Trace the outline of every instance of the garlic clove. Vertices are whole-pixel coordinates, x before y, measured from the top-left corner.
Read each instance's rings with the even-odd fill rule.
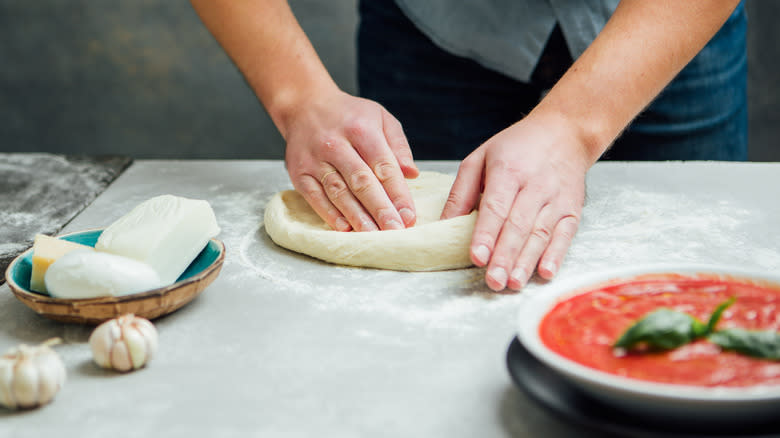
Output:
[[[158,348],[158,337],[157,332],[153,324],[149,320],[138,318],[135,322],[137,330],[141,333],[144,339],[146,351],[145,356],[146,356],[145,361],[147,362],[151,360]]]
[[[116,326],[115,320],[111,320],[106,324],[110,324],[99,331],[96,329],[89,338],[89,342],[93,355],[94,360],[101,368],[111,368],[111,359],[110,355],[114,339],[119,337],[118,334],[114,335],[115,328],[118,333],[118,326],[113,328],[112,325]]]
[[[110,356],[111,360],[111,367],[117,370],[122,371],[128,371],[132,369],[132,363],[128,349],[126,344],[120,340],[117,340],[113,345]]]
[[[158,334],[153,324],[146,319],[127,314],[105,322],[96,328],[90,336],[89,342],[92,349],[95,362],[102,367],[115,369],[123,372],[141,368],[149,361],[156,351],[158,343]]]
[[[5,358],[0,358],[0,402],[2,405],[12,409],[16,408],[17,405],[12,393],[12,388],[14,364],[12,360]]]
[[[46,355],[37,355],[34,359],[37,363],[35,368],[38,370],[38,378],[39,382],[37,399],[40,404],[45,404],[52,400],[64,382],[65,378],[65,370],[61,361],[53,361]],[[47,354],[54,354],[53,352]]]
[[[124,330],[124,341],[128,351],[129,358],[131,361],[132,368],[136,369],[141,367],[146,361],[146,348],[147,350],[146,342],[142,333],[138,329],[134,330]]]
[[[23,358],[17,367],[12,385],[12,390],[18,405],[23,408],[35,407],[38,403],[38,374],[37,369],[30,365],[30,361],[25,358]]]

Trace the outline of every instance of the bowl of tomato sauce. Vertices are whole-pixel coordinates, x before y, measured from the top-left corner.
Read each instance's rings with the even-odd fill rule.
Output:
[[[742,268],[706,265],[651,265],[616,269],[553,282],[523,296],[518,316],[518,339],[531,354],[581,390],[619,410],[651,417],[715,422],[760,421],[779,417],[780,407],[780,275]]]

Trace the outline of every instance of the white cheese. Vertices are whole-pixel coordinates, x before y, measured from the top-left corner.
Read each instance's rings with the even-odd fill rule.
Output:
[[[101,235],[95,247],[98,251],[102,251],[131,258],[147,264],[156,271],[163,285],[174,283],[210,240],[220,232],[213,210],[207,201],[190,199],[171,195],[161,195],[145,201],[106,228]]]
[[[52,263],[45,275],[45,283],[50,295],[57,298],[76,299],[124,295],[154,289],[162,285],[159,276],[151,267],[141,262],[129,258],[111,254],[85,250],[77,250],[68,253]]]
[[[79,249],[93,250],[88,246],[44,235],[36,235],[34,241],[32,259],[32,267],[30,283],[30,289],[37,292],[47,293],[44,280],[45,273],[51,264],[61,257],[70,252]]]

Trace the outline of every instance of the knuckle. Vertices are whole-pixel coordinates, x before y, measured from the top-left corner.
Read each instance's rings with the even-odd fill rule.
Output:
[[[350,175],[350,186],[355,194],[360,194],[368,192],[370,190],[374,176],[369,172],[365,170],[357,170]]]
[[[518,215],[512,215],[507,218],[505,223],[505,227],[509,227],[513,230],[515,234],[522,235],[525,233],[528,228],[527,221],[525,217]]]
[[[361,139],[365,138],[369,129],[369,124],[364,118],[360,117],[354,117],[346,121],[344,128],[348,138]]]
[[[490,161],[485,171],[493,173],[494,172],[501,175],[505,175],[514,179],[523,181],[528,179],[527,176],[528,172],[518,166],[516,162],[501,158],[497,158]]]
[[[400,147],[407,145],[407,141],[402,124],[394,117],[390,116],[385,118],[383,122],[385,126],[385,134],[387,137],[388,142],[391,146]]]
[[[373,167],[374,173],[381,183],[385,183],[392,180],[394,176],[394,172],[395,166],[388,162],[384,161],[381,161],[376,163]]]
[[[562,217],[561,221],[565,221],[571,223],[575,226],[580,222],[580,214],[577,209],[574,208]]]
[[[568,216],[561,219],[561,220],[556,228],[556,233],[562,237],[569,240],[573,239],[577,231],[578,225],[579,220],[574,216]]]
[[[382,108],[383,123],[388,126],[395,129],[402,130],[403,126],[401,122],[389,112],[384,108]]]
[[[568,241],[572,240],[575,236],[576,232],[573,230],[567,229],[563,229],[565,230],[560,231],[560,236]]]
[[[510,170],[510,164],[507,160],[500,158],[496,158],[489,161],[487,166],[489,171],[493,171],[504,172]]]
[[[508,203],[500,199],[492,197],[488,198],[484,198],[481,207],[482,210],[501,218],[506,218],[509,211],[509,207]]]
[[[325,191],[329,198],[333,199],[337,199],[343,196],[348,191],[348,187],[341,178],[335,177],[335,173],[334,176],[330,176],[326,178],[323,182],[323,187]]]
[[[302,180],[297,189],[305,199],[310,200],[322,195],[322,191],[319,186],[312,178],[306,178]]]
[[[312,180],[316,181],[312,175],[300,169],[289,169],[290,180],[297,189],[299,185],[302,186],[311,184]]]
[[[536,237],[545,242],[549,241],[551,239],[551,235],[552,235],[551,231],[548,227],[544,226],[538,226],[540,227],[535,227],[532,232],[532,235]]]

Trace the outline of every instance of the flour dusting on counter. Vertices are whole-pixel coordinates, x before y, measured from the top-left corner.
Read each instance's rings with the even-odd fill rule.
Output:
[[[466,330],[473,328],[484,312],[503,312],[510,320],[515,311],[519,294],[494,294],[483,284],[484,270],[476,268],[447,271],[414,273],[347,267],[330,264],[280,248],[267,235],[262,224],[264,207],[273,194],[261,189],[213,196],[209,200],[223,229],[220,236],[227,248],[227,256],[222,275],[232,283],[261,280],[269,284],[262,292],[270,294],[298,294],[305,297],[312,305],[324,311],[341,312],[358,312],[368,315],[402,321],[407,324],[431,328]]]
[[[747,240],[756,217],[748,209],[733,199],[719,199],[714,196],[698,197],[642,190],[632,186],[591,188],[583,213],[583,220],[563,267],[566,273],[583,273],[598,269],[631,264],[687,262],[733,264],[765,269],[776,269],[780,267],[780,255],[777,248],[757,248]]]
[[[477,268],[439,272],[413,273],[354,268],[329,264],[285,250],[275,245],[267,235],[262,224],[265,205],[274,193],[289,187],[289,180],[284,173],[268,174],[272,180],[251,189],[241,188],[236,190],[228,183],[210,185],[208,197],[223,228],[221,236],[227,247],[227,255],[222,276],[227,284],[239,286],[240,293],[289,295],[305,305],[335,317],[361,314],[367,317],[403,323],[407,328],[447,330],[455,334],[476,330],[487,318],[512,324],[523,293],[495,294],[484,285],[484,270]],[[588,197],[579,231],[556,280],[600,270],[633,264],[684,261],[688,262],[746,264],[763,269],[780,269],[780,254],[770,239],[764,244],[749,241],[752,226],[763,220],[752,213],[757,208],[736,195],[718,197],[704,186],[680,194],[668,187],[658,188],[632,173],[631,184],[614,185],[615,178],[597,179],[588,184]],[[535,277],[525,291],[544,290],[546,283]],[[622,167],[610,164],[604,171],[621,173]],[[363,338],[383,334],[362,333]]]
[[[330,264],[276,247],[261,227],[246,233],[240,247],[241,264],[247,268],[246,275],[258,276],[278,286],[277,290],[268,293],[293,293],[304,294],[319,308],[326,311],[344,311],[357,312],[401,321],[407,324],[431,328],[463,331],[473,328],[481,313],[505,310],[510,319],[514,311],[519,294],[494,294],[484,284],[484,269],[475,268],[447,271],[413,273],[341,266]]]

